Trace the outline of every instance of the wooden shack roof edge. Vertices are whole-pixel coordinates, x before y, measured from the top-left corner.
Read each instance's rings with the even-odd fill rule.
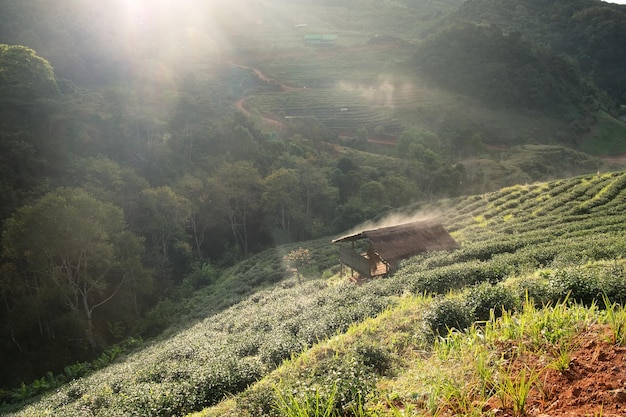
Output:
[[[352,241],[366,238],[370,240],[377,253],[388,263],[393,264],[412,256],[429,251],[456,249],[460,246],[448,233],[439,221],[435,219],[433,220],[419,221],[363,231],[333,240],[333,243]]]
[[[404,223],[394,225],[363,230],[359,232],[343,236],[333,240],[332,243],[335,243],[347,241],[354,241],[367,238],[369,234],[376,233],[380,234],[391,233],[401,229],[425,228],[442,223],[436,219],[429,219],[427,220],[423,220]]]

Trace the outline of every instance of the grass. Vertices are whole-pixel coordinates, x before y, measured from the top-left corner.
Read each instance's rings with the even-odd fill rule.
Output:
[[[568,370],[572,359],[572,347],[566,343],[562,343],[556,349],[554,355],[554,361],[549,365],[554,369],[560,372]]]
[[[540,373],[536,370],[524,365],[521,370],[517,371],[512,368],[505,368],[497,370],[500,378],[495,385],[496,394],[505,408],[513,408],[513,416],[525,416],[526,404],[531,391],[538,381]]]
[[[465,331],[451,331],[447,337],[437,339],[432,346],[417,337],[409,345],[390,342],[398,340],[398,329],[390,324],[397,321],[401,329],[419,326],[421,313],[432,303],[428,298],[406,297],[395,307],[375,318],[354,326],[345,334],[318,345],[302,357],[287,363],[265,379],[266,383],[280,383],[283,391],[290,392],[297,382],[289,379],[289,375],[301,375],[319,366],[317,351],[346,349],[357,340],[372,345],[387,345],[396,359],[394,368],[390,376],[379,375],[376,386],[365,401],[359,404],[359,412],[350,415],[397,416],[400,410],[410,410],[411,415],[461,415],[470,416],[491,415],[488,404],[495,404],[517,416],[524,416],[529,400],[543,397],[541,378],[546,369],[567,370],[550,362],[555,349],[563,358],[570,358],[576,340],[596,324],[610,319],[612,313],[596,308],[562,302],[552,307],[537,309],[529,299],[520,311],[507,313],[483,323],[477,323]],[[556,331],[558,323],[574,323],[564,332]],[[292,405],[292,410],[318,403],[305,400],[297,405]],[[307,415],[287,412],[278,415]],[[618,312],[624,313],[624,308],[615,306]],[[318,391],[314,391],[313,399],[318,397]]]
[[[606,296],[603,296],[603,300],[605,308],[604,318],[611,331],[611,342],[619,346],[623,346],[626,342],[626,311],[622,306],[615,302],[611,302]]]
[[[336,386],[327,398],[323,397],[319,390],[315,389],[313,394],[304,398],[299,398],[292,393],[283,394],[279,392],[277,394],[277,406],[279,414],[288,417],[332,417],[336,414],[334,407],[336,392]]]

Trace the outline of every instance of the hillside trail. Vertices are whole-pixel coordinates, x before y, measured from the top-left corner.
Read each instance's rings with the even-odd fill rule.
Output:
[[[279,93],[286,93],[294,91],[311,91],[305,86],[294,86],[272,77],[262,71],[258,68],[229,60],[226,63],[252,72],[260,81],[280,87]],[[266,113],[260,116],[261,122],[267,129],[272,130],[279,131],[284,129],[286,125],[278,116]],[[240,98],[234,103],[235,107],[247,117],[255,117],[246,104],[248,99],[255,94],[249,94]],[[369,137],[367,142],[375,144],[394,147],[397,145],[397,137],[390,137],[383,138]],[[383,45],[378,45],[374,46],[366,46],[356,47],[352,49],[362,49],[373,50],[383,48]],[[324,55],[341,53],[339,51],[327,50]],[[346,138],[350,136],[341,134],[338,136]]]
[[[275,118],[269,117],[266,115],[261,116],[261,121],[263,125],[268,128],[272,128],[276,130],[280,130],[284,129],[285,125],[284,123]],[[252,113],[248,110],[245,104],[246,100],[251,96],[244,96],[235,103],[235,107],[242,113],[247,117],[253,117]]]
[[[611,156],[607,156],[601,157],[602,160],[608,163],[616,164],[621,165],[626,165],[626,154],[620,154],[622,155]]]
[[[281,93],[297,90],[306,89],[292,86],[270,77],[259,69],[234,62],[230,62],[231,65],[251,71],[258,79],[269,84],[279,85]],[[285,123],[284,123],[276,117],[268,114],[261,115],[261,121],[266,127],[281,130],[285,127]],[[253,95],[249,94],[241,98],[235,102],[235,107],[247,117],[252,117],[253,115],[246,105],[246,101]]]

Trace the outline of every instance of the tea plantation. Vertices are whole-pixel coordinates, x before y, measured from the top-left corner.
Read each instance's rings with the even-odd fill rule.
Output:
[[[311,251],[313,260],[301,282],[285,273],[280,259],[291,248],[279,248],[248,260],[189,297],[184,309],[175,309],[177,315],[163,318],[173,323],[168,336],[146,343],[131,354],[119,356],[107,367],[75,380],[8,415],[23,416],[181,416],[209,407],[200,415],[401,415],[389,397],[383,407],[371,397],[381,390],[380,381],[409,365],[405,358],[422,356],[443,340],[450,328],[466,329],[476,321],[489,321],[516,311],[542,318],[541,306],[579,306],[596,311],[600,305],[609,311],[626,300],[626,173],[615,172],[509,187],[493,193],[443,200],[427,205],[405,207],[405,216],[438,216],[462,248],[452,252],[429,253],[405,261],[393,276],[357,285],[338,275],[337,253],[328,240],[300,243]],[[411,398],[435,414],[437,395],[420,399],[418,393]],[[550,336],[575,325],[565,322],[538,333],[538,338]],[[385,334],[384,340],[369,337],[376,332]],[[389,391],[402,392],[401,386]]]

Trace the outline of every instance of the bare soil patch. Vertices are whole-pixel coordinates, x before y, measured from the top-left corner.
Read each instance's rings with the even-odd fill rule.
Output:
[[[541,369],[536,385],[531,392],[526,405],[526,415],[536,417],[569,417],[573,416],[606,417],[626,416],[626,347],[618,346],[611,342],[607,327],[598,327],[580,336],[571,351],[571,360],[568,368],[560,371],[548,365],[550,360],[549,356],[521,355],[512,360],[513,369]],[[497,416],[508,417],[515,416],[511,407],[503,406],[497,398],[493,397],[485,407],[485,411],[489,411]]]

